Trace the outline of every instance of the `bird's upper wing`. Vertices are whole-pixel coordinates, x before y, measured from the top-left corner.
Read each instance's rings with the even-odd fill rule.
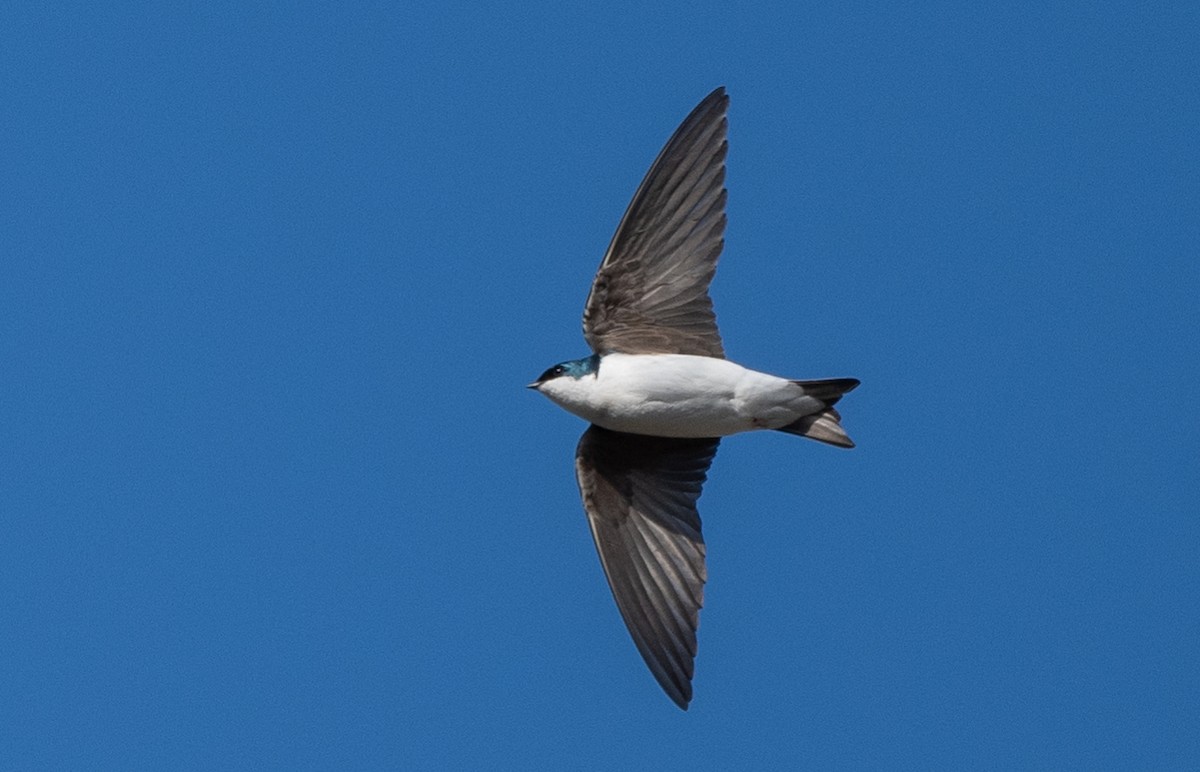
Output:
[[[696,503],[720,440],[665,438],[615,432],[593,425],[583,435],[576,451],[576,473],[583,501],[600,558],[616,603],[639,652],[668,696],[685,710],[692,695],[691,681],[696,650],[696,633],[706,577],[705,550]]]
[[[724,188],[728,97],[722,87],[708,95],[682,123],[655,160],[628,207],[596,275],[583,315],[584,337],[596,353],[669,353],[724,357],[724,353],[708,291],[723,244],[726,192]]]

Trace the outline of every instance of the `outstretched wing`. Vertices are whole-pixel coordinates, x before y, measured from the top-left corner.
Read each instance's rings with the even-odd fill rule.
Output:
[[[720,440],[665,438],[615,432],[593,425],[582,436],[576,452],[576,472],[583,502],[600,558],[616,603],[638,650],[663,689],[684,710],[690,701],[699,612],[706,578],[705,550],[696,503]]]
[[[652,165],[624,215],[598,271],[585,306],[583,325],[585,338],[595,353],[669,353],[724,357],[724,353],[708,291],[723,244],[726,192],[724,188],[728,97],[722,87],[708,95],[681,124]]]

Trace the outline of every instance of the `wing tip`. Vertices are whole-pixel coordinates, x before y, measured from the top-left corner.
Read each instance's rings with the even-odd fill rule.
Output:
[[[702,104],[710,100],[715,101],[723,100],[728,103],[729,98],[726,86],[724,85],[718,85],[702,100]]]

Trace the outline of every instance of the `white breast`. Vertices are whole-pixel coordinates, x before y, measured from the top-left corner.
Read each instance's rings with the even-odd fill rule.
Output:
[[[802,389],[788,380],[744,368],[728,360],[686,355],[642,355],[610,354],[603,357],[596,373],[576,379],[566,376],[544,382],[540,390],[559,405],[586,420],[612,430],[660,436],[685,437],[725,436],[743,431],[778,428],[821,408],[820,402],[804,395]]]

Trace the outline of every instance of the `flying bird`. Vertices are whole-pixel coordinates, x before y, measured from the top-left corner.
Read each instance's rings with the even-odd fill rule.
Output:
[[[596,274],[583,313],[583,332],[593,354],[550,367],[529,385],[566,410],[592,423],[577,445],[575,464],[578,485],[599,556],[619,611],[643,659],[667,695],[685,711],[691,699],[698,622],[706,578],[705,553],[697,502],[721,437],[752,430],[776,430],[847,448],[854,447],[833,406],[860,382],[856,379],[792,380],[748,369],[726,359],[708,291],[724,241],[728,97],[723,87],[710,93],[679,126],[650,168],[626,210]]]

